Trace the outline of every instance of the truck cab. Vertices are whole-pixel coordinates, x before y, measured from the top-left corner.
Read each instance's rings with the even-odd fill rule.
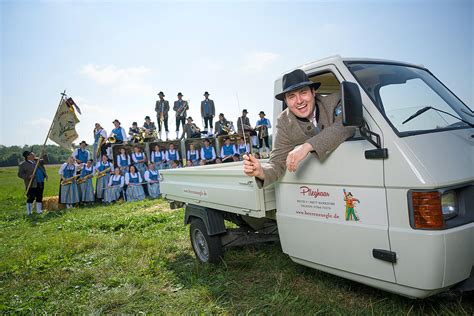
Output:
[[[295,174],[288,172],[276,183],[270,187],[259,189],[254,178],[245,177],[241,162],[190,169],[162,171],[162,193],[166,198],[186,204],[185,224],[191,223],[190,234],[194,251],[201,262],[214,261],[222,255],[221,248],[235,241],[250,240],[242,235],[246,230],[264,241],[273,240],[265,231],[278,235],[282,249],[294,262],[411,298],[423,298],[451,288],[474,290],[474,113],[428,70],[422,66],[393,61],[368,59],[353,59],[334,56],[297,67],[305,71],[312,81],[322,83],[316,92],[323,97],[340,92],[343,124],[357,127],[357,133],[340,145],[322,161],[311,155],[301,162]],[[273,126],[277,125],[277,117],[286,107],[285,102],[274,99]],[[225,228],[224,219],[242,227],[237,238],[232,238],[231,229]],[[274,95],[282,91],[282,76],[275,80]]]

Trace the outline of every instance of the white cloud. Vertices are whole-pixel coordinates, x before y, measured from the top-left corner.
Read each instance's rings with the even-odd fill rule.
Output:
[[[249,73],[258,73],[262,72],[265,68],[271,64],[279,58],[278,54],[270,52],[257,52],[244,56],[243,66],[243,70]]]
[[[100,66],[89,64],[82,67],[80,73],[87,76],[99,84],[104,85],[112,85],[124,83],[131,81],[141,80],[143,76],[149,73],[150,69],[144,66],[133,67],[123,68],[118,68],[114,65]]]

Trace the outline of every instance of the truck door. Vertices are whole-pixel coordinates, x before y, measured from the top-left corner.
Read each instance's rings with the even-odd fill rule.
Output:
[[[391,282],[396,282],[392,263],[375,258],[372,251],[390,250],[388,234],[388,223],[382,159],[365,159],[364,152],[375,148],[367,141],[362,139],[357,137],[343,142],[325,161],[320,161],[311,154],[300,165],[296,173],[287,172],[280,182],[275,186],[277,199],[277,218],[282,248],[294,261],[322,270],[347,277],[354,274]],[[335,66],[329,65],[307,72],[312,80],[323,83],[317,92],[323,96],[340,91],[339,84],[343,79]],[[383,138],[381,131],[366,111],[365,116],[370,130],[379,134]],[[363,94],[363,101],[367,100]]]

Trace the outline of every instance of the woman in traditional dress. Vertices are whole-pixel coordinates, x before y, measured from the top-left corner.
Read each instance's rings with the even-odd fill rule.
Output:
[[[146,163],[147,159],[140,146],[134,146],[134,151],[131,156],[132,160],[132,163],[135,165],[136,169],[143,179],[145,171],[146,171]]]
[[[123,147],[121,148],[120,149],[120,153],[116,158],[116,162],[118,167],[121,172],[122,176],[123,175],[128,172],[128,169],[131,163],[130,156],[126,153],[126,149]]]
[[[94,202],[94,189],[92,179],[94,171],[93,160],[89,159],[86,164],[83,165],[80,175],[80,178],[78,182],[80,182],[79,186],[80,190],[80,202],[87,203]]]
[[[107,187],[109,181],[110,175],[110,174],[114,169],[113,164],[108,161],[108,157],[104,154],[102,157],[101,161],[96,164],[95,171],[96,179],[97,177],[96,184],[96,198],[101,200],[104,196],[104,192]]]
[[[154,162],[150,162],[148,166],[148,169],[145,173],[144,177],[148,187],[148,192],[151,198],[158,198],[160,195],[159,173],[160,172],[155,169],[155,164]]]
[[[125,183],[127,186],[126,194],[127,196],[127,201],[135,201],[144,200],[145,196],[145,194],[142,185],[142,179],[141,175],[137,171],[135,165],[132,164],[129,168],[129,172],[125,174]]]
[[[107,188],[104,193],[104,202],[110,203],[119,199],[122,192],[123,192],[124,182],[124,176],[121,175],[121,172],[119,168],[114,169],[114,174],[110,177]]]
[[[190,162],[194,165],[196,165],[198,164],[200,159],[199,152],[197,149],[196,151],[195,144],[190,142],[189,149],[187,152],[187,163]]]
[[[169,143],[169,148],[165,153],[165,158],[167,165],[168,168],[172,168],[173,162],[174,161],[178,161],[178,164],[180,159],[179,153],[175,148],[174,144],[172,142],[170,145]]]
[[[154,162],[156,170],[159,170],[164,168],[164,154],[161,150],[159,145],[155,145],[154,149],[151,153],[151,155],[150,162]]]
[[[74,204],[79,203],[79,193],[78,188],[76,182],[76,169],[75,160],[73,157],[69,157],[66,163],[65,163],[60,167],[59,172],[61,179],[61,198],[60,203],[65,204],[67,208],[71,208]]]

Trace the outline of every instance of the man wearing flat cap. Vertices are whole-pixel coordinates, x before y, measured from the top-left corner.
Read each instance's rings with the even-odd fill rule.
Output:
[[[204,131],[209,131],[209,135],[213,133],[213,119],[215,115],[215,110],[214,101],[208,98],[210,94],[206,91],[204,94],[205,99],[201,102],[201,115],[203,119],[204,123]]]
[[[275,182],[281,178],[287,169],[291,172],[295,172],[300,162],[305,159],[310,152],[314,153],[318,159],[323,160],[342,143],[353,135],[356,130],[352,127],[346,127],[342,125],[342,117],[340,107],[340,93],[333,93],[325,98],[315,94],[321,83],[315,83],[310,80],[304,71],[298,69],[283,76],[282,92],[274,97],[281,101],[285,101],[288,107],[278,116],[274,138],[274,144],[268,163],[264,166],[253,156],[244,155],[244,171],[247,175],[256,177],[258,187],[265,187]]]
[[[164,124],[166,135],[166,140],[168,140],[168,136],[169,132],[168,127],[168,113],[170,108],[169,103],[168,101],[164,99],[165,95],[161,90],[158,94],[159,98],[156,102],[155,106],[155,110],[157,114],[157,119],[160,139],[164,139],[162,137],[162,124]]]
[[[188,101],[182,100],[183,95],[180,91],[177,96],[179,98],[174,103],[173,109],[176,113],[176,139],[179,139],[179,127],[181,123],[182,125],[184,130],[186,122],[187,112],[188,109],[189,111],[189,106],[187,102]]]
[[[44,183],[47,178],[47,174],[42,160],[39,161],[38,166],[35,172],[35,168],[38,158],[35,158],[35,153],[28,151],[24,151],[22,154],[25,160],[19,166],[18,173],[18,177],[24,180],[25,187],[28,191],[27,192],[27,201],[26,203],[27,215],[31,215],[33,207],[33,201],[37,200],[36,201],[36,213],[42,213],[42,202],[44,187]]]

